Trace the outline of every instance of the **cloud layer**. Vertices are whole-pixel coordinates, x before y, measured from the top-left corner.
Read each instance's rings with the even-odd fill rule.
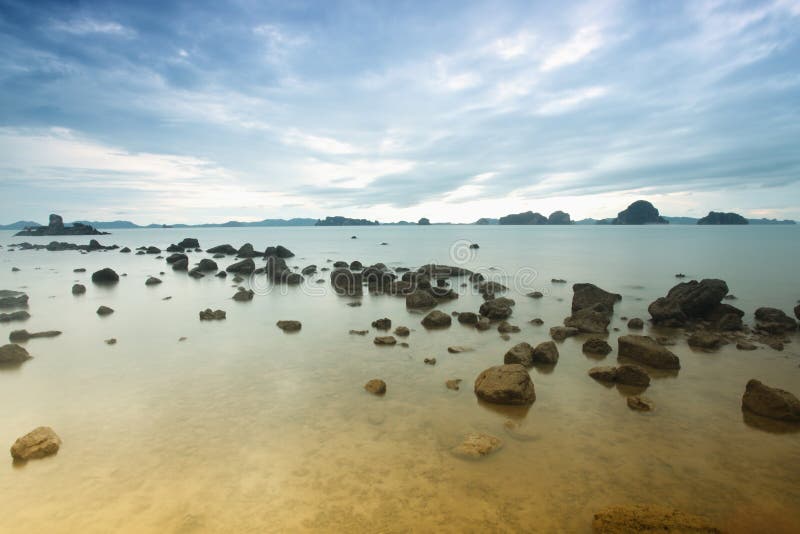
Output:
[[[43,219],[53,210],[72,218],[126,218],[139,222],[189,222],[339,214],[385,220],[427,218],[463,222],[530,209],[546,213],[562,208],[578,218],[612,216],[634,198],[647,197],[668,215],[701,215],[712,209],[734,210],[754,216],[800,217],[800,0],[649,2],[445,2],[424,6],[415,3],[151,2],[0,2],[0,187],[4,220]]]

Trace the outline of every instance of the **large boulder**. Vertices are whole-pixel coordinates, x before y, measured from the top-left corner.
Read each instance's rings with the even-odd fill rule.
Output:
[[[755,318],[759,329],[775,334],[780,334],[786,332],[791,332],[797,329],[797,322],[779,309],[766,307],[760,307],[755,312]]]
[[[654,368],[663,369],[680,369],[680,362],[677,356],[648,336],[628,335],[618,337],[618,355],[621,357],[626,357]]]
[[[800,401],[796,396],[789,392],[781,389],[770,387],[755,379],[751,379],[747,384],[745,392],[742,398],[742,408],[761,416],[773,419],[791,422],[800,422]]]
[[[699,282],[694,280],[675,285],[665,297],[660,297],[648,306],[648,310],[652,317],[654,323],[669,326],[683,326],[693,320],[703,319],[708,315],[714,312],[728,292],[728,286],[723,280],[715,279],[705,279]]]
[[[589,283],[577,283],[573,285],[572,315],[564,319],[564,326],[576,328],[581,332],[600,334],[606,333],[613,313],[614,304],[622,299],[621,295],[609,292]]]
[[[200,247],[199,241],[195,238],[185,238],[180,242],[179,242],[177,246],[186,249],[195,249]]]
[[[594,514],[592,526],[595,534],[651,533],[670,534],[720,534],[721,530],[717,528],[709,521],[703,517],[685,513],[677,510],[654,505],[630,505],[628,506],[613,506]]]
[[[433,310],[422,319],[421,324],[427,328],[442,328],[451,326],[452,319],[450,315],[438,310]]]
[[[92,274],[92,282],[100,284],[111,284],[119,282],[119,276],[113,269],[109,268],[104,268],[98,271],[97,271]]]
[[[226,268],[226,271],[230,273],[245,274],[252,274],[255,269],[255,265],[254,261],[250,258],[246,258],[238,262],[233,263]]]
[[[254,250],[253,244],[247,243],[239,248],[236,255],[242,258],[247,258],[262,257],[263,253]]]
[[[572,327],[583,333],[602,334],[608,333],[607,329],[610,322],[610,314],[606,313],[604,305],[598,304],[597,309],[593,308],[589,308],[581,309],[575,312],[570,316],[564,319],[564,325],[568,327]]]
[[[58,435],[49,427],[38,427],[29,433],[17,439],[11,447],[10,451],[13,458],[18,461],[24,461],[41,458],[57,453],[62,442]]]
[[[264,256],[269,257],[276,257],[285,259],[287,258],[294,257],[294,253],[282,245],[272,246],[268,247],[265,251]]]
[[[0,346],[0,365],[5,364],[19,364],[31,358],[26,349],[18,345],[12,343]]]
[[[537,345],[533,352],[533,363],[545,365],[553,365],[558,362],[559,354],[556,344],[552,341],[546,341]]]
[[[519,364],[508,364],[487,368],[476,379],[474,385],[475,394],[484,401],[497,404],[520,405],[530,404],[534,402],[536,397],[533,383],[525,367]]]
[[[611,312],[616,302],[620,301],[622,297],[618,294],[606,291],[593,284],[587,283],[577,283],[573,285],[572,313],[587,308],[594,308],[598,303],[602,305]]]
[[[418,289],[406,295],[406,307],[410,309],[426,309],[435,307],[438,301],[427,291]]]
[[[218,266],[216,262],[211,259],[203,258],[205,259],[201,259],[196,268],[200,271],[204,272],[209,271],[214,271],[218,270]]]

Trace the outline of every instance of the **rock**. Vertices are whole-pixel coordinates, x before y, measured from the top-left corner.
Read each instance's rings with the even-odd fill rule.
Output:
[[[576,327],[560,326],[550,327],[550,334],[551,338],[557,341],[562,341],[569,337],[575,336],[581,332]]]
[[[654,368],[665,369],[680,369],[680,362],[678,357],[670,351],[659,344],[648,336],[626,335],[618,338],[618,355],[621,357],[626,357]]]
[[[800,320],[800,304],[798,304],[794,309],[794,314],[797,319]]]
[[[302,275],[311,275],[316,273],[317,271],[317,266],[315,265],[308,265],[301,270]]]
[[[394,334],[401,337],[406,337],[410,335],[410,331],[408,327],[403,326],[399,326],[395,329]]]
[[[534,354],[534,349],[528,342],[521,342],[513,347],[504,355],[504,364],[520,364],[526,367],[532,367],[534,362],[533,358]]]
[[[468,459],[477,459],[488,455],[498,450],[503,446],[503,442],[499,438],[483,433],[472,433],[467,435],[462,443],[452,449],[452,453],[457,456]]]
[[[382,395],[386,393],[387,388],[386,384],[383,380],[379,379],[371,379],[366,383],[364,387],[366,391],[375,395]]]
[[[728,286],[724,281],[717,279],[705,279],[700,282],[694,280],[676,285],[668,293],[666,297],[661,297],[649,305],[648,310],[652,317],[654,323],[669,326],[683,326],[693,320],[701,319],[706,315],[714,311],[728,292]]]
[[[534,318],[529,321],[529,323],[536,326],[540,326],[544,324],[544,321],[540,318]]]
[[[397,343],[396,339],[392,336],[377,336],[374,340],[374,345],[380,345],[391,346]]]
[[[629,329],[631,329],[640,330],[644,328],[644,323],[642,319],[638,318],[632,318],[628,321],[627,325]]]
[[[406,295],[406,307],[410,309],[426,309],[435,307],[437,303],[436,299],[429,292],[418,289]]]
[[[220,278],[227,278],[227,272],[223,271],[219,271],[215,276],[215,277]]]
[[[715,351],[723,345],[727,343],[726,340],[719,335],[715,333],[702,330],[697,330],[688,339],[688,343],[691,347],[705,351]]]
[[[123,247],[125,248],[120,249],[120,253],[130,253],[131,251],[132,250],[128,247]]]
[[[98,271],[97,271],[92,274],[92,282],[100,284],[111,284],[119,282],[119,276],[113,269],[109,268],[104,268]]]
[[[76,268],[72,270],[74,271],[72,272],[77,273],[85,273],[86,271],[86,269],[84,268]]]
[[[650,377],[644,369],[635,365],[624,364],[617,367],[614,382],[626,385],[640,387],[647,387],[650,383]]]
[[[512,325],[506,321],[502,321],[497,328],[498,332],[503,333],[516,333],[520,332],[520,328],[518,326]]]
[[[55,337],[61,335],[61,331],[55,331],[29,332],[23,329],[24,330],[14,330],[9,335],[9,340],[13,343],[29,341],[29,339],[40,338]]]
[[[363,270],[363,265],[360,261],[356,260],[355,260],[350,263],[349,268],[352,271]]]
[[[436,358],[425,358],[424,361],[425,364],[432,365],[436,365],[437,361]]]
[[[474,385],[475,394],[483,400],[491,403],[517,405],[530,404],[536,400],[534,385],[525,367],[519,364],[507,364],[489,368],[480,373],[476,379]]]
[[[62,442],[58,435],[49,427],[38,427],[29,433],[17,439],[10,449],[11,455],[15,461],[25,461],[42,458],[57,453]]]
[[[201,321],[206,320],[222,320],[226,319],[226,312],[222,310],[216,310],[212,311],[209,307],[207,309],[200,312],[199,315]]]
[[[383,319],[378,319],[372,322],[371,326],[379,330],[389,330],[391,327],[391,320],[388,318],[381,318]]]
[[[427,328],[439,328],[450,327],[452,320],[451,316],[438,310],[434,310],[430,312],[422,319],[421,324]]]
[[[745,225],[750,224],[748,220],[737,213],[729,212],[728,213],[711,211],[704,217],[697,221],[697,225]]]
[[[195,249],[200,247],[199,241],[195,238],[185,238],[179,242],[177,246],[184,249]]]
[[[207,249],[206,252],[212,254],[237,255],[237,250],[229,244],[224,244]]]
[[[243,288],[239,288],[232,298],[234,301],[241,302],[247,302],[252,300],[255,294],[253,290],[247,290]]]
[[[18,345],[12,343],[0,346],[0,365],[15,364],[21,363],[31,358],[26,349]]]
[[[201,259],[196,268],[200,271],[206,272],[218,270],[218,266],[216,262],[210,259],[205,258]]]
[[[460,388],[460,383],[463,381],[460,379],[450,379],[445,382],[445,384],[448,389],[458,391]]]
[[[360,301],[352,301],[354,302],[350,302],[346,303],[347,306],[352,307],[358,307],[362,306],[362,302]],[[324,281],[323,280],[319,280],[318,283],[320,282],[324,283]]]
[[[150,276],[152,277],[148,277],[145,283],[146,286],[151,286],[160,284],[163,282],[158,278],[154,277]]]
[[[11,272],[20,272],[20,269],[17,267],[12,267]]]
[[[781,334],[787,332],[794,332],[797,328],[797,324],[795,320],[790,317],[781,310],[774,308],[762,307],[755,310],[755,318],[759,329],[774,334]]]
[[[508,318],[512,312],[511,305],[507,304],[510,299],[495,298],[497,299],[486,300],[481,306],[479,311],[481,315],[491,320],[503,320]]]
[[[556,278],[552,278],[551,281],[551,283],[556,284],[565,284],[568,282],[564,279]]]
[[[179,259],[173,262],[172,265],[172,269],[176,271],[187,271],[188,269],[188,259],[184,258],[185,259]]]
[[[558,362],[559,354],[556,344],[552,341],[545,341],[536,346],[533,352],[533,364],[552,365]]]
[[[577,283],[573,285],[573,297],[571,309],[573,313],[580,310],[590,308],[595,308],[598,304],[603,306],[607,311],[608,314],[612,313],[615,303],[621,300],[621,295],[606,291],[593,284],[587,283]]]
[[[742,317],[744,316],[744,312],[736,307],[726,304],[720,304],[704,316],[704,320],[710,323],[710,328],[719,331],[732,331],[741,330],[743,327]]]
[[[527,296],[532,298],[537,299],[543,298],[543,293],[538,291],[534,291],[527,294]]]
[[[255,271],[255,264],[251,257],[234,263],[230,265],[226,268],[226,272],[233,273],[248,275],[251,274]]]
[[[768,386],[757,380],[752,379],[747,383],[745,392],[742,398],[742,408],[764,417],[790,422],[800,422],[800,400],[790,392]]]
[[[295,254],[288,249],[281,245],[279,245],[275,247],[268,247],[265,252],[264,256],[268,257],[272,256],[284,259],[296,256]]]
[[[457,316],[457,320],[459,323],[466,324],[474,325],[479,321],[479,316],[472,312],[460,312]]]
[[[330,279],[333,287],[337,294],[348,296],[361,296],[363,293],[363,277],[361,273],[354,273],[348,269],[344,268],[335,268],[330,273]]]
[[[115,312],[112,308],[102,305],[100,306],[99,306],[96,312],[98,315],[103,316],[109,315]]]
[[[152,246],[148,246],[145,252],[147,253],[145,254],[159,254],[162,252],[161,251],[158,247]]]
[[[576,311],[570,316],[564,319],[564,326],[577,329],[579,332],[599,334],[608,333],[608,328],[611,314],[607,312],[603,305],[598,304],[595,308],[586,308]]]
[[[73,295],[80,295],[86,293],[86,288],[84,285],[75,283],[72,287],[72,291],[71,289]]]
[[[359,335],[363,336],[367,334],[368,332],[368,330],[351,330],[350,329],[349,334],[354,335]]]
[[[612,347],[604,340],[597,338],[592,338],[583,343],[582,349],[584,353],[593,354],[607,355],[612,351]]]
[[[489,319],[485,317],[481,317],[475,325],[475,328],[480,331],[485,331],[491,328],[491,323]]]
[[[615,382],[616,376],[617,368],[612,366],[599,366],[591,368],[588,372],[589,376],[594,379],[605,382]]]
[[[752,351],[757,349],[757,346],[754,344],[744,340],[741,340],[737,342],[736,347],[738,350],[748,351]]]
[[[626,399],[627,404],[630,409],[637,411],[652,411],[654,407],[653,402],[649,398],[641,396],[631,396]]]
[[[117,343],[117,339],[115,338],[109,338],[111,339],[106,339],[105,342],[108,345],[114,345]]]
[[[276,324],[279,328],[285,332],[294,332],[299,331],[302,327],[301,322],[296,320],[279,320]]]
[[[240,247],[237,251],[237,256],[244,258],[250,258],[263,256],[262,252],[255,252],[253,245],[249,243],[246,243]]]
[[[702,517],[681,512],[677,510],[654,505],[631,505],[627,506],[615,506],[604,509],[594,515],[592,526],[595,534],[657,533],[666,534],[721,534],[720,530],[714,527],[712,523]]]
[[[0,308],[28,307],[28,295],[21,292],[10,290],[0,290]]]
[[[472,349],[468,347],[460,346],[449,346],[447,349],[448,353],[455,354],[467,352],[471,351]]]
[[[476,285],[478,292],[484,295],[493,295],[496,293],[501,293],[507,291],[508,289],[506,286],[496,281],[480,281]]]
[[[181,253],[175,253],[167,257],[165,261],[169,264],[174,264],[177,262],[185,262],[188,266],[188,255]]]
[[[27,311],[21,310],[9,313],[0,313],[0,323],[15,321],[21,321],[26,320],[31,317]]]

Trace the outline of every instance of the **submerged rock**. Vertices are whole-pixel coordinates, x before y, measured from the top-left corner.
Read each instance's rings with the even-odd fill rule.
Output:
[[[758,347],[754,344],[744,340],[739,340],[736,345],[736,348],[739,350],[748,351],[752,351],[757,349]]]
[[[395,335],[402,337],[406,337],[410,335],[410,329],[407,327],[403,326],[399,326],[394,330]]]
[[[499,298],[495,298],[484,302],[480,307],[479,311],[481,315],[491,320],[503,320],[508,318],[512,313],[513,302],[511,299]]]
[[[151,286],[160,284],[163,282],[158,278],[150,276],[145,282],[146,287],[147,286]]]
[[[457,316],[458,323],[474,325],[478,323],[479,319],[478,315],[472,312],[460,312]]]
[[[21,292],[10,290],[0,290],[0,308],[28,307],[28,295]]]
[[[790,422],[800,422],[800,401],[796,396],[789,392],[781,389],[770,387],[755,379],[751,379],[747,384],[745,392],[742,398],[742,408],[764,417]]]
[[[702,330],[700,330],[693,333],[688,339],[688,343],[691,347],[708,352],[715,351],[728,342],[721,336],[715,333]]]
[[[631,396],[626,399],[627,404],[630,409],[637,411],[652,411],[654,407],[654,403],[649,398],[642,396]]]
[[[238,250],[229,244],[223,244],[225,245],[220,245],[207,249],[206,252],[213,254],[236,255]]]
[[[502,321],[497,328],[498,332],[505,334],[510,333],[516,333],[520,332],[520,328],[517,326],[511,324],[506,321]]]
[[[386,383],[380,379],[371,379],[365,384],[364,389],[370,393],[376,395],[382,395],[386,393],[387,387]]]
[[[596,380],[607,382],[611,382],[626,385],[640,387],[647,387],[650,383],[650,377],[644,369],[638,366],[625,364],[617,367],[604,366],[591,368],[588,373],[590,377]]]
[[[21,321],[26,320],[31,317],[27,311],[21,310],[9,313],[0,313],[0,323],[15,321]]]
[[[407,308],[412,309],[426,309],[435,307],[437,305],[437,301],[433,295],[426,291],[418,289],[408,294],[407,294],[405,299]]]
[[[468,459],[477,459],[488,455],[500,449],[503,445],[502,440],[490,435],[482,433],[471,433],[465,437],[462,443],[452,449],[452,453],[457,456]]]
[[[391,346],[397,343],[396,339],[392,336],[378,336],[374,338],[374,344],[376,345]]]
[[[468,347],[462,346],[449,346],[447,349],[448,353],[455,354],[457,354],[471,351],[472,349]]]
[[[480,373],[476,379],[474,385],[475,394],[483,400],[491,403],[515,405],[531,404],[536,400],[535,391],[533,382],[524,366],[517,364],[508,364],[489,368]]]
[[[255,270],[255,265],[254,261],[250,257],[240,261],[232,264],[226,268],[226,271],[230,273],[244,274],[248,275],[253,273]]]
[[[349,334],[354,335],[359,335],[363,336],[369,333],[369,331],[367,330],[351,330],[353,329],[349,330]]]
[[[31,339],[40,338],[55,337],[61,335],[62,332],[58,331],[29,332],[23,329],[24,330],[14,330],[9,335],[9,339],[12,343],[29,341]]]
[[[781,334],[787,332],[791,332],[797,329],[797,325],[796,321],[781,310],[774,308],[762,307],[755,310],[755,318],[759,329],[774,334]]]
[[[458,391],[460,388],[460,384],[462,381],[462,379],[450,379],[445,382],[447,389]]]
[[[247,290],[243,288],[239,288],[232,298],[234,301],[241,302],[245,302],[250,301],[254,298],[255,292],[252,290]]]
[[[703,517],[689,514],[674,509],[653,505],[630,505],[628,506],[613,506],[594,514],[592,526],[595,534],[653,533],[668,534],[721,534],[720,530],[715,527],[712,523]]]
[[[640,330],[644,328],[644,323],[642,319],[640,318],[632,318],[628,321],[627,325],[629,329],[631,329]]]
[[[57,453],[62,442],[58,435],[54,432],[52,428],[43,426],[35,429],[24,436],[17,439],[10,449],[11,454],[14,459],[20,461],[24,461],[46,457]]]
[[[654,368],[665,369],[680,369],[680,362],[678,357],[648,336],[626,335],[618,338],[618,352],[619,356],[629,358]]]
[[[550,328],[550,335],[552,339],[558,341],[564,341],[567,337],[571,337],[579,334],[580,332],[577,328],[573,327],[565,326],[555,326]]]
[[[73,295],[80,295],[86,293],[86,288],[84,285],[80,284],[74,284],[72,287],[71,291]]]
[[[21,363],[31,358],[30,355],[26,349],[16,344],[12,343],[0,346],[0,365],[5,364],[16,364]]]

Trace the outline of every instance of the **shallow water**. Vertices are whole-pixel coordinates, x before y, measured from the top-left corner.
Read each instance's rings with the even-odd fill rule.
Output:
[[[8,460],[0,475],[0,532],[207,532],[320,531],[324,532],[489,531],[589,532],[593,512],[610,504],[656,503],[702,514],[735,531],[800,531],[800,432],[768,432],[745,421],[739,406],[745,383],[752,377],[800,395],[800,355],[797,335],[782,353],[766,348],[744,353],[729,345],[713,355],[691,351],[680,336],[672,350],[682,358],[678,375],[656,375],[646,394],[657,405],[653,414],[632,413],[625,404],[625,392],[596,383],[585,374],[591,366],[616,364],[616,351],[599,361],[581,353],[582,336],[559,343],[560,361],[552,371],[531,370],[538,399],[529,409],[504,408],[477,402],[471,384],[481,370],[502,363],[504,351],[522,340],[537,344],[569,313],[573,282],[592,282],[624,296],[616,309],[610,343],[627,330],[620,316],[646,316],[647,304],[677,282],[673,274],[726,279],[748,321],[757,305],[776,306],[790,313],[800,295],[796,279],[799,227],[434,227],[176,229],[119,231],[97,238],[104,244],[166,246],[185,237],[197,237],[203,247],[250,242],[258,249],[281,243],[296,252],[289,266],[327,265],[327,259],[412,267],[431,262],[463,265],[505,281],[517,303],[510,321],[523,329],[504,342],[494,330],[479,332],[456,323],[442,331],[425,331],[400,297],[364,295],[362,307],[351,308],[325,284],[310,283],[296,288],[273,288],[258,281],[253,302],[234,303],[232,281],[209,277],[195,281],[153,257],[104,252],[7,251],[9,242],[49,242],[52,238],[16,238],[0,232],[0,288],[25,290],[30,296],[29,321],[0,324],[0,339],[14,329],[64,331],[60,338],[32,340],[25,345],[34,358],[16,369],[0,369],[0,444],[8,444],[38,425],[51,425],[65,442],[56,456],[17,467]],[[502,450],[477,462],[458,459],[448,451],[471,431],[487,432],[504,440]],[[366,337],[348,335],[383,316],[412,329],[407,348],[373,346],[374,328]],[[476,311],[482,299],[455,284],[462,297],[438,307],[444,311]],[[90,273],[107,265],[126,275],[113,289],[92,285]],[[379,399],[364,392],[363,383],[377,376],[388,382],[388,394]],[[207,307],[227,310],[225,322],[199,322],[196,312]],[[298,334],[284,334],[274,325],[278,319],[300,319],[304,326]],[[86,284],[87,294],[75,298],[69,291],[75,280]],[[463,378],[460,392],[445,389],[445,379]],[[101,303],[117,310],[104,319],[94,313]],[[474,351],[449,355],[449,345],[467,345]],[[165,283],[145,288],[147,275],[158,275]],[[521,429],[511,436],[503,425],[511,418]],[[522,296],[533,289],[546,293],[540,301]],[[544,327],[527,324],[532,317],[544,318]],[[568,279],[566,286],[549,282],[553,277]],[[476,252],[465,247],[472,241],[481,244]],[[87,243],[89,237],[59,239]],[[437,366],[422,364],[433,355]]]

